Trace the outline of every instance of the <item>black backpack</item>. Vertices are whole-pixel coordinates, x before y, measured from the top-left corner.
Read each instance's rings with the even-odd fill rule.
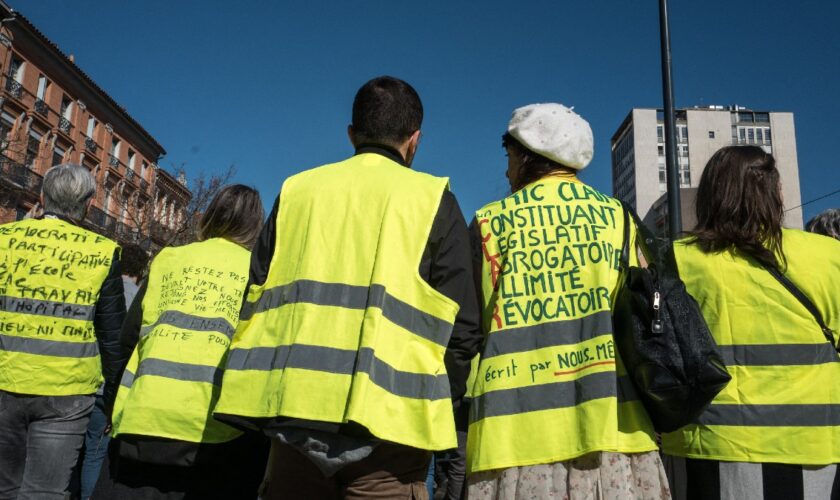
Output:
[[[613,314],[614,340],[624,365],[657,431],[670,432],[694,421],[731,379],[698,305],[679,277],[672,245],[664,255],[654,236],[629,207],[624,206],[624,239],[620,262],[624,270],[624,283],[618,290]],[[629,240],[630,215],[635,222],[642,239],[642,249],[650,262],[648,268],[629,266]]]

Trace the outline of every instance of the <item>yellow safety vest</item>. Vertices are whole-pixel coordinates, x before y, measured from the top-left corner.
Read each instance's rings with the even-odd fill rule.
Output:
[[[697,301],[722,354],[732,379],[695,424],[663,436],[663,450],[672,455],[714,460],[821,465],[840,463],[840,359],[809,311],[760,265],[731,251],[707,254],[685,240],[674,244],[680,275],[688,290]],[[798,286],[819,309],[827,325],[837,333],[840,327],[840,242],[827,237],[785,228],[782,239],[788,266],[784,274]]]
[[[476,375],[467,446],[468,466],[470,472],[566,461],[593,451],[644,452],[656,449],[652,426],[622,366],[613,343],[611,306],[620,280],[619,257],[623,240],[623,215],[620,203],[577,181],[566,178],[548,177],[529,185],[505,199],[487,205],[475,214],[482,240],[482,284],[484,329],[488,332]],[[630,234],[635,241],[635,227]]]
[[[237,244],[220,237],[180,247],[163,249],[153,261],[142,305],[143,317],[140,338],[123,375],[114,408],[113,431],[115,436],[125,434],[160,437],[191,442],[215,443],[226,442],[238,436],[240,432],[212,418],[211,412],[218,395],[225,358],[236,326],[249,271],[250,252]]]
[[[289,417],[335,423],[357,422],[379,439],[435,451],[457,446],[449,385],[443,359],[459,305],[430,287],[421,277],[418,269],[447,180],[412,171],[380,155],[366,153],[287,178],[281,190],[277,220],[277,242],[265,284],[250,288],[226,367],[222,394],[215,413],[258,418]]]
[[[48,396],[94,394],[102,381],[98,346],[93,323],[95,308],[102,285],[109,273],[117,244],[109,239],[57,218],[48,217],[40,220],[24,220],[0,226],[0,390],[16,393]]]

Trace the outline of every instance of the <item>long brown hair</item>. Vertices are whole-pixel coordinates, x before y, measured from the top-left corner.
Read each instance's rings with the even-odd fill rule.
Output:
[[[198,239],[202,241],[212,238],[224,238],[240,245],[250,250],[260,232],[264,215],[264,211],[259,193],[253,188],[240,184],[233,184],[222,189],[211,202],[206,211],[202,216],[198,228]]]
[[[784,213],[779,174],[773,156],[756,146],[728,146],[717,151],[708,162],[702,174],[697,193],[696,213],[698,222],[692,233],[692,240],[706,253],[733,249],[777,268],[785,265],[785,258],[782,248],[782,224]]]
[[[511,180],[512,191],[516,192],[527,185],[555,172],[563,172],[573,175],[577,175],[575,170],[547,158],[528,149],[509,133],[505,133],[502,137],[502,146],[520,157],[522,161],[517,178]]]

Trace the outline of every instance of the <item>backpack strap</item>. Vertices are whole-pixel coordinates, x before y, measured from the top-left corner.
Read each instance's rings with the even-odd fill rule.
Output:
[[[819,325],[824,335],[830,344],[836,348],[840,353],[840,346],[836,346],[832,330],[825,323],[819,310],[813,302],[787,277],[775,267],[761,261],[758,262],[797,299],[811,314]]]
[[[623,236],[623,244],[620,256],[621,264],[625,269],[629,267],[630,237],[629,226],[632,220],[642,238],[636,240],[648,261],[656,264],[658,269],[662,269],[665,272],[676,272],[676,264],[673,260],[673,252],[663,252],[662,247],[652,232],[640,219],[633,209],[627,205],[624,201],[618,200],[622,207],[624,221]]]

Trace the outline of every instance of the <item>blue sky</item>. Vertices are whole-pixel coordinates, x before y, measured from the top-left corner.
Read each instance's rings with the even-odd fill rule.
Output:
[[[162,0],[103,2],[96,0],[8,0],[54,41],[155,136],[169,152],[160,165],[170,167],[184,163],[188,173],[222,171],[230,164],[237,165],[237,181],[256,186],[269,207],[285,177],[304,169],[341,159],[353,153],[345,134],[355,90],[369,78],[385,73],[408,80],[419,92],[425,107],[424,136],[414,167],[448,177],[467,217],[480,205],[506,194],[505,158],[499,142],[513,108],[534,102],[556,101],[571,106],[591,123],[595,136],[595,158],[581,177],[598,189],[611,193],[609,138],[632,107],[661,107],[657,1],[653,0],[531,1],[443,1],[411,2],[376,0],[305,2]],[[695,2],[670,0],[676,105],[740,104],[754,109],[795,112],[802,199],[807,201],[840,188],[840,161],[836,152],[840,119],[840,3],[834,1],[718,0]],[[840,206],[840,194],[804,207],[806,220],[825,208]]]

